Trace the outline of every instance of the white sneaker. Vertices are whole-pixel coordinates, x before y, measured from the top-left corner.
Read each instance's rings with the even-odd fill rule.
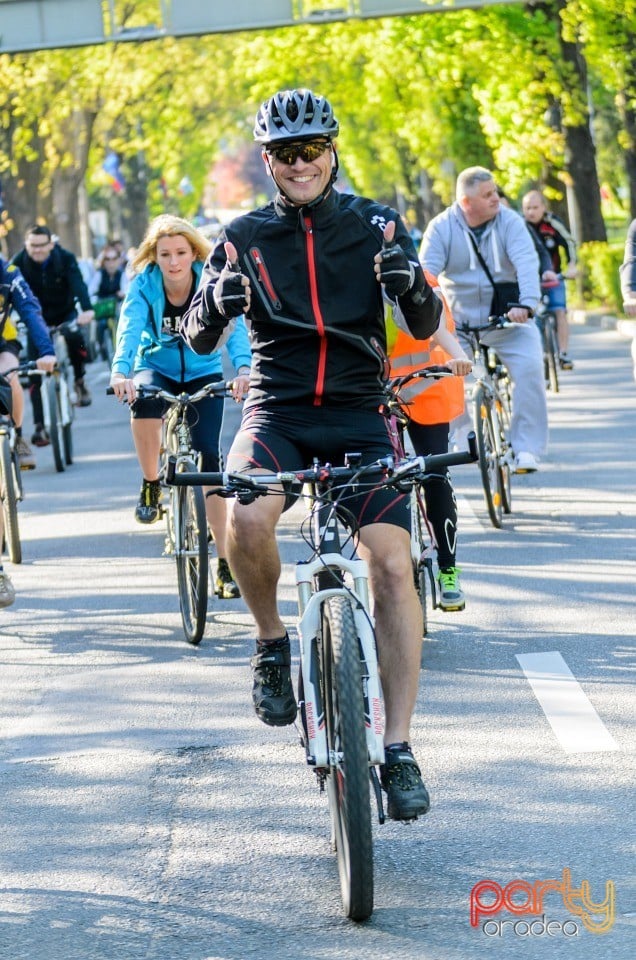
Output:
[[[517,474],[529,473],[537,471],[539,467],[539,460],[531,453],[521,451],[516,457],[514,467],[514,472]]]
[[[8,607],[14,603],[15,599],[15,591],[11,581],[7,573],[1,570],[0,571],[0,608]]]

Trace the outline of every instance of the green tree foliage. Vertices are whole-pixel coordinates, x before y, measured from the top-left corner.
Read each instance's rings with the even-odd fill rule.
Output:
[[[53,227],[77,248],[78,213],[68,210],[86,182],[92,206],[107,206],[119,214],[132,242],[137,243],[149,217],[168,208],[189,217],[196,212],[208,172],[221,152],[234,153],[251,138],[252,117],[259,103],[278,88],[311,86],[330,95],[342,125],[339,146],[344,174],[355,190],[389,201],[401,209],[415,209],[421,222],[452,200],[457,170],[477,162],[494,169],[503,187],[515,198],[532,183],[545,186],[557,202],[581,173],[570,168],[572,131],[588,132],[591,104],[596,142],[586,145],[594,170],[617,194],[628,185],[636,215],[636,93],[634,39],[636,0],[528,0],[522,3],[408,17],[300,25],[292,28],[191,38],[103,44],[99,47],[0,56],[0,173],[7,207],[20,228],[35,215],[51,218]],[[159,21],[160,0],[117,0],[115,29],[133,30]],[[108,151],[118,152],[127,184],[125,196],[115,197],[101,166]],[[179,184],[187,175],[194,192],[180,195]]]

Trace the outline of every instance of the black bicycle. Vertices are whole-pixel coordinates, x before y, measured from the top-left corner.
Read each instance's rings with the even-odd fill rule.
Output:
[[[423,618],[423,637],[428,634],[428,595],[433,611],[438,607],[437,585],[433,564],[436,546],[433,530],[427,516],[425,504],[424,484],[429,481],[432,474],[426,473],[422,483],[412,485],[410,493],[411,499],[411,553],[415,586],[420,600]],[[415,389],[418,381],[442,379],[454,375],[449,368],[441,365],[430,365],[390,379],[387,383],[387,391],[383,411],[387,419],[395,455],[398,460],[406,458],[405,432],[409,421],[410,390]],[[447,475],[443,474],[444,482],[449,482]]]
[[[168,504],[161,509],[166,519],[165,555],[174,557],[176,564],[179,601],[185,639],[194,646],[200,642],[205,631],[208,603],[209,559],[208,532],[204,493],[200,486],[181,487],[171,484],[168,488]],[[162,434],[159,470],[159,480],[165,489],[169,459],[179,474],[197,474],[198,452],[194,450],[188,416],[189,410],[206,396],[231,396],[233,388],[233,381],[213,381],[191,395],[184,391],[176,395],[155,386],[141,385],[136,387],[137,397],[159,397],[169,405],[162,421]],[[109,386],[107,393],[112,396],[114,390]]]
[[[549,299],[548,288],[558,285],[558,281],[554,283],[541,283],[542,294],[541,300],[535,312],[535,321],[541,334],[544,364],[544,375],[546,387],[555,393],[559,393],[559,361],[560,353],[558,341],[556,315],[549,305]]]
[[[22,563],[22,552],[19,527],[18,504],[23,498],[23,489],[21,472],[16,449],[16,431],[9,409],[3,406],[0,409],[0,494],[4,525],[4,546],[12,563],[17,564]],[[5,375],[0,375],[0,379],[11,389]]]

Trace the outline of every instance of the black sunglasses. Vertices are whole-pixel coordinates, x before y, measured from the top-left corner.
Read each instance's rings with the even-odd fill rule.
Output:
[[[326,140],[315,140],[296,143],[289,143],[278,146],[271,146],[266,148],[266,152],[278,161],[288,165],[293,165],[299,156],[306,163],[312,162],[319,158],[330,145],[330,141]]]

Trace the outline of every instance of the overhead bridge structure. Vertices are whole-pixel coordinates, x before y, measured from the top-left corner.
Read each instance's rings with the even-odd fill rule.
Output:
[[[164,37],[179,37],[241,31],[256,31],[305,24],[316,24],[361,19],[418,15],[512,3],[516,0],[385,0],[207,0],[158,0],[138,6],[150,11],[149,22],[130,27],[118,21],[118,4],[113,0],[0,0],[0,53],[28,52],[42,49],[92,45],[110,42],[134,42],[155,40]]]

